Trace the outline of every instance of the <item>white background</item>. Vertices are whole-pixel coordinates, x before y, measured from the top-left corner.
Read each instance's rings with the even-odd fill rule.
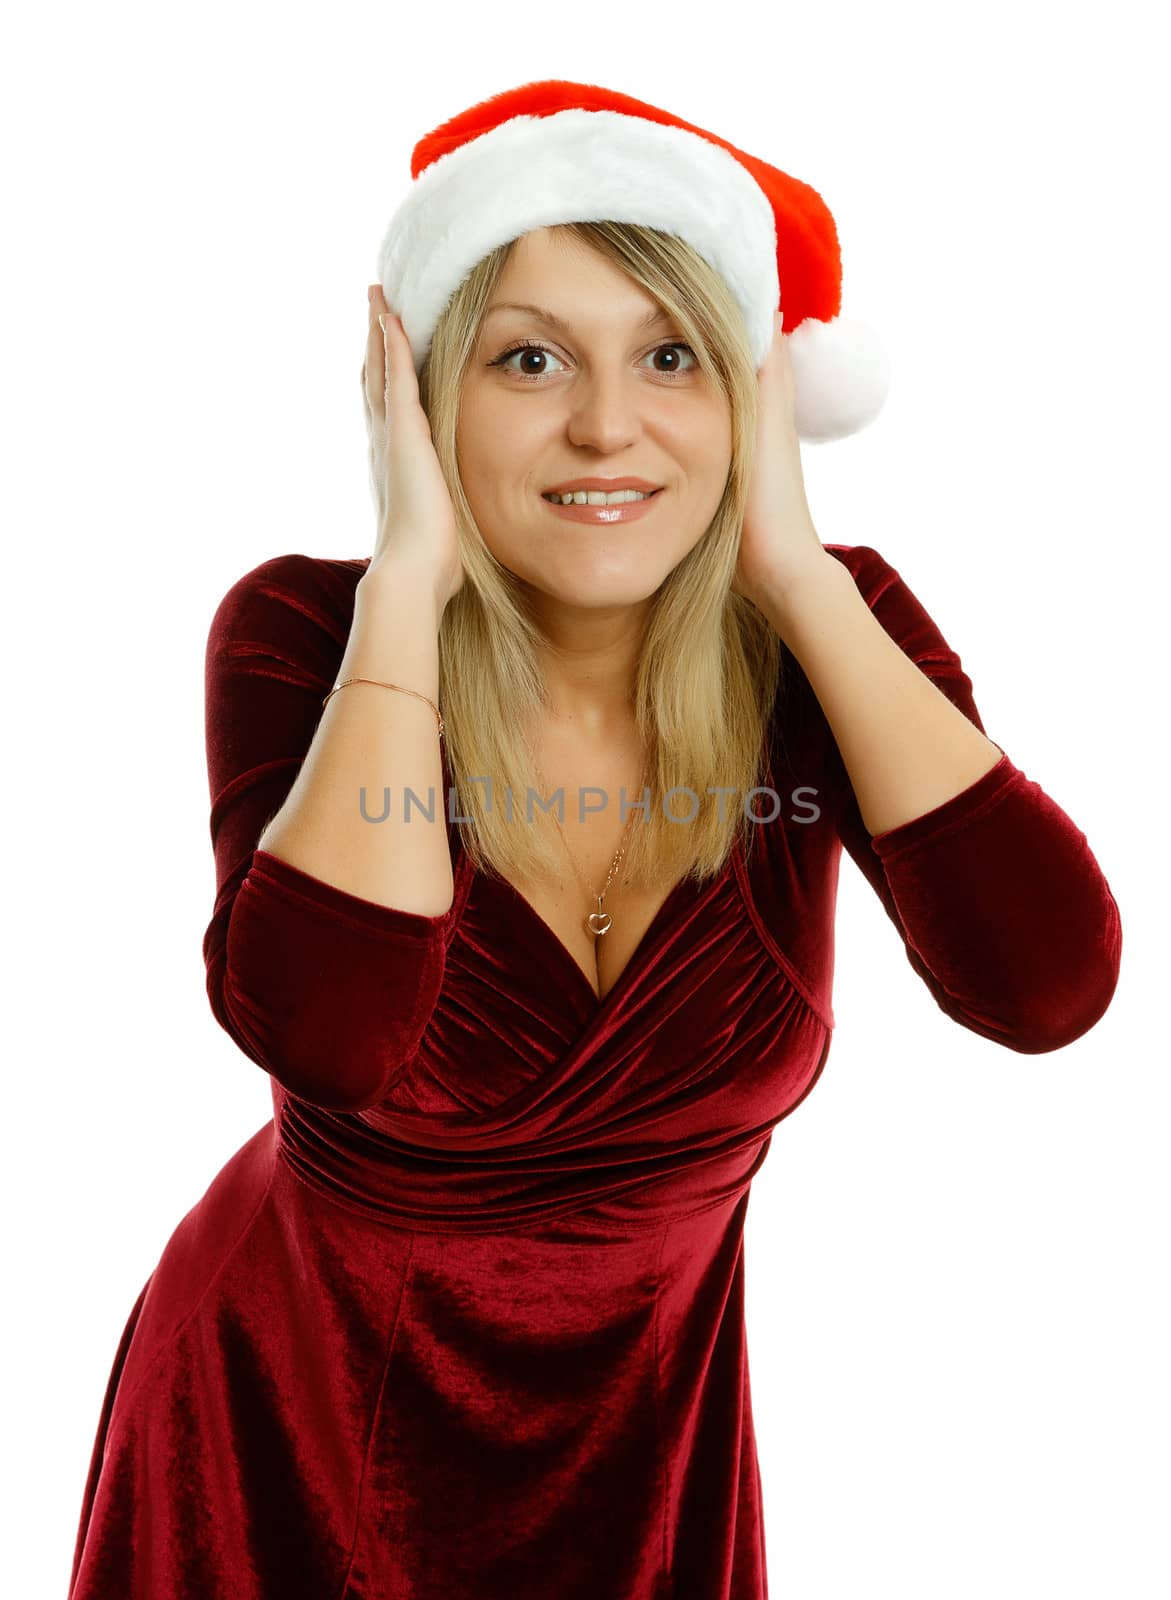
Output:
[[[873,545],[898,568],[962,656],[989,734],[1084,830],[1123,910],[1124,968],[1113,1006],[1090,1033],[1059,1053],[1024,1057],[964,1031],[935,1008],[866,883],[844,857],[839,907],[835,1042],[820,1083],[777,1133],[753,1192],[746,1239],[753,1399],[765,1492],[770,1585],[788,1600],[1164,1600],[1171,1590],[1168,1547],[1166,881],[1163,772],[1168,326],[1162,62],[1139,4],[733,7],[337,7],[307,11],[241,5],[42,7],[9,22],[2,106],[9,227],[2,306],[8,769],[5,1131],[4,1594],[63,1598],[102,1393],[126,1315],[173,1229],[231,1155],[270,1116],[269,1081],[218,1028],[206,1003],[200,945],[213,895],[202,721],[203,645],[217,600],[252,565],[286,551],[351,558],[371,553],[373,525],[359,384],[376,251],[422,133],[485,95],[544,77],[592,81],[661,104],[815,185],[835,213],[843,244],[845,312],[872,323],[893,353],[895,381],[883,414],[857,437],[803,450],[810,502],[822,541]]]

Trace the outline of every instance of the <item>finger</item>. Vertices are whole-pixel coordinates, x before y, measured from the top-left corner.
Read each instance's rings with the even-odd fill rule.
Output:
[[[383,400],[385,413],[389,416],[391,408],[391,373],[393,364],[390,353],[390,344],[392,336],[389,331],[390,313],[378,313],[377,320],[382,333],[383,343],[383,369],[384,377]]]
[[[367,375],[363,385],[374,416],[389,419],[392,414],[407,419],[419,410],[419,391],[412,350],[400,318],[389,307],[381,288],[377,285],[371,295],[371,334],[367,349]]]
[[[378,364],[381,341],[381,334],[375,319],[371,316],[367,339],[366,355],[362,368],[362,386],[365,407],[368,415],[373,415],[383,385]]]
[[[379,287],[370,290],[368,338],[365,363],[363,369],[363,390],[368,411],[373,416],[385,416],[387,409],[387,374],[392,363],[387,360],[386,337],[378,318],[385,304]]]
[[[417,427],[416,417],[421,417],[419,390],[412,349],[399,317],[388,309],[379,314],[384,328],[384,407],[387,417],[395,416],[411,429]]]

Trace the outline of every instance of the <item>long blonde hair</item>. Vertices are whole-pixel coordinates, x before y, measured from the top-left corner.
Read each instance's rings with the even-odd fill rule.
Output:
[[[722,501],[708,529],[655,594],[637,668],[633,703],[639,735],[649,755],[649,819],[636,812],[622,867],[624,880],[646,886],[716,876],[739,839],[757,825],[744,816],[744,799],[763,779],[767,729],[780,682],[781,642],[754,605],[732,591],[756,428],[757,381],[741,314],[725,281],[684,240],[642,225],[602,221],[565,224],[558,230],[601,253],[651,294],[677,322],[707,378],[726,395],[731,417],[731,465]],[[542,637],[523,600],[518,579],[492,556],[476,524],[461,482],[455,446],[460,390],[494,288],[513,248],[510,242],[487,255],[460,285],[439,320],[419,381],[420,397],[455,509],[466,580],[446,606],[439,632],[439,691],[445,719],[447,753],[464,848],[477,868],[512,880],[563,873],[564,859],[553,818],[545,812],[525,728],[547,703],[537,648]],[[709,787],[732,790],[720,805]]]

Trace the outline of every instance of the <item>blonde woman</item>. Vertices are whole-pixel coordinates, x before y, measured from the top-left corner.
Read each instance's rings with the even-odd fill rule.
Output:
[[[1090,1029],[1112,999],[1121,951],[1117,905],[1081,832],[984,732],[961,660],[895,569],[872,547],[821,544],[801,484],[799,438],[840,438],[875,415],[884,383],[873,343],[837,319],[837,238],[817,192],[662,111],[594,87],[554,82],[510,90],[442,125],[416,150],[414,190],[386,236],[362,371],[378,522],[368,558],[278,555],[234,583],[214,617],[207,652],[207,740],[218,895],[203,947],[214,1015],[272,1081],[274,1116],[228,1163],[178,1228],[132,1311],[110,1377],[78,1532],[72,1600],[299,1600],[762,1600],[768,1583],[744,1330],[743,1230],[750,1188],[776,1126],[811,1090],[830,1050],[834,895],[843,848],[873,886],[927,993],[956,1023],[1013,1052],[1055,1051]]]

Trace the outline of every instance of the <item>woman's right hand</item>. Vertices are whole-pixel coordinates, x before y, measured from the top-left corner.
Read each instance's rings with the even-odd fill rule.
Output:
[[[390,311],[379,285],[371,291],[368,342],[362,377],[371,470],[378,511],[378,537],[369,572],[388,566],[406,566],[427,576],[442,607],[462,587],[466,574],[460,555],[455,511],[431,437],[429,422],[421,404],[411,348],[398,318]],[[381,314],[385,322],[385,337],[378,319]]]

